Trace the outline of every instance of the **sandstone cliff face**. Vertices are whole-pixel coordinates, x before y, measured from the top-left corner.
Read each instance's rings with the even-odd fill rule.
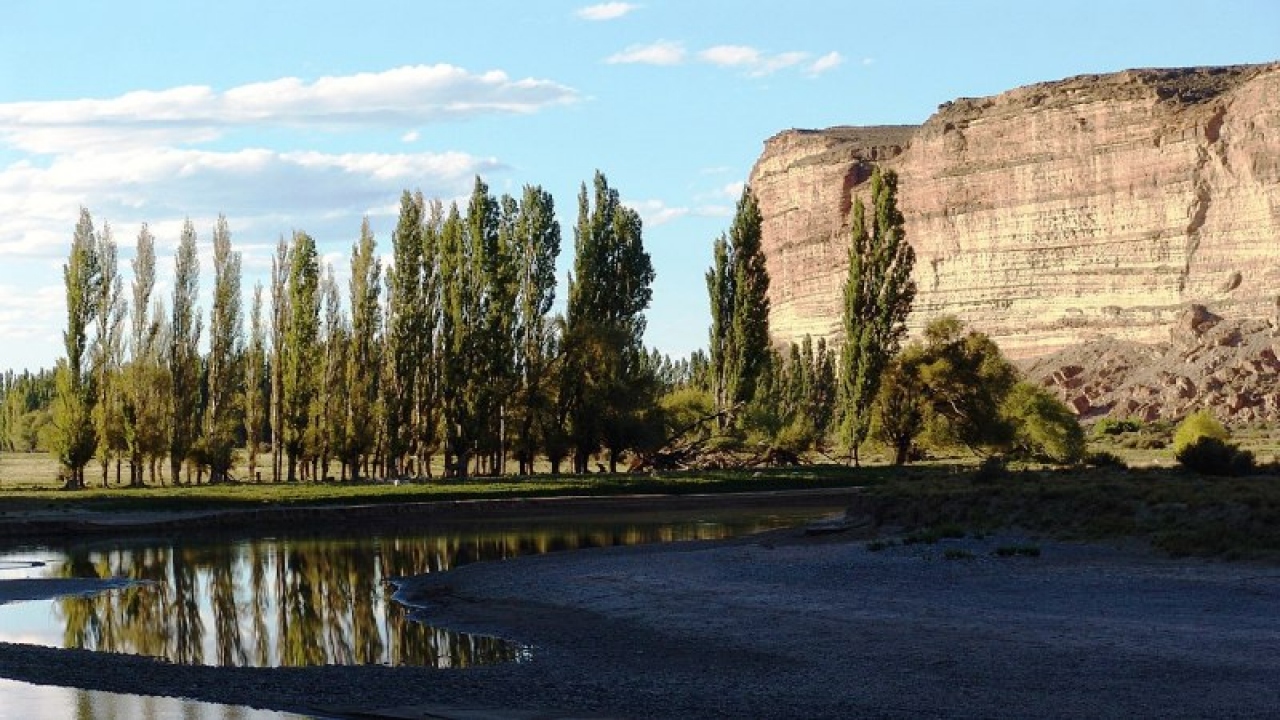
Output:
[[[1168,340],[1178,315],[1191,303],[1203,304],[1223,317],[1271,319],[1280,291],[1280,62],[1276,65],[1133,71],[1028,86],[985,99],[963,99],[943,105],[923,126],[784,132],[770,139],[750,178],[764,217],[764,245],[771,275],[772,326],[777,342],[838,333],[851,193],[862,193],[873,162],[897,170],[908,238],[916,249],[919,292],[911,324],[916,329],[936,314],[951,313],[991,335],[1010,356],[1026,360],[1101,337],[1148,343]]]

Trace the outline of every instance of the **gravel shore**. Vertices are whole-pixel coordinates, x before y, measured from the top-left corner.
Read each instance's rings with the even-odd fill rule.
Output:
[[[493,717],[1259,717],[1280,715],[1280,654],[1274,652],[1280,639],[1280,570],[1272,567],[1163,559],[1140,549],[1038,542],[1016,537],[955,540],[931,545],[894,545],[875,553],[851,533],[811,537],[793,529],[730,541],[591,550],[479,564],[403,581],[399,595],[436,624],[499,635],[531,646],[526,662],[465,670],[371,667],[232,669],[174,666],[145,658],[0,644],[0,677],[118,692],[143,692],[273,709],[366,717],[424,717],[428,709],[491,707]],[[1039,557],[998,557],[998,548],[1038,547]],[[0,601],[16,599],[17,584],[2,582]],[[88,590],[91,586],[49,586],[47,595]],[[21,597],[38,594],[28,582]]]

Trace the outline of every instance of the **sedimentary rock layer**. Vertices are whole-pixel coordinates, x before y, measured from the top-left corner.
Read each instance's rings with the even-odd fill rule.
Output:
[[[750,177],[764,216],[764,246],[771,275],[772,328],[777,342],[795,341],[807,334],[831,336],[838,332],[851,196],[865,191],[865,182],[875,162],[897,171],[908,238],[916,250],[919,293],[911,323],[916,330],[931,317],[949,312],[989,334],[1014,358],[1029,359],[1100,337],[1143,342],[1168,341],[1179,313],[1194,302],[1228,318],[1273,319],[1280,290],[1280,62],[1268,65],[1119,72],[1027,86],[994,97],[947,102],[922,126],[786,131],[769,139]]]

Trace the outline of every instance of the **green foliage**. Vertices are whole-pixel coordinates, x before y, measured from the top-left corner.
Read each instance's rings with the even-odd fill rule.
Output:
[[[1085,451],[1084,433],[1076,417],[1065,404],[1043,387],[1027,382],[1016,383],[1000,405],[1001,418],[1012,428],[1012,449],[1018,454],[1061,464],[1074,464],[1083,458]]]
[[[1211,438],[1224,443],[1230,439],[1230,435],[1226,428],[1207,410],[1201,410],[1191,414],[1178,424],[1173,436],[1173,448],[1175,455],[1181,454],[1183,450],[1192,445],[1202,438]]]
[[[169,455],[172,479],[178,483],[181,466],[195,446],[199,433],[199,412],[201,359],[198,346],[203,324],[197,301],[199,267],[196,246],[196,235],[193,224],[188,218],[184,224],[175,261],[174,288],[168,339],[168,360],[171,397],[169,401],[170,417]]]
[[[984,458],[974,472],[972,478],[975,483],[988,483],[1004,479],[1009,476],[1007,461],[1002,456],[996,455],[991,455]]]
[[[318,378],[314,368],[317,364],[320,317],[320,291],[319,260],[314,240],[305,232],[295,231],[290,251],[287,290],[287,324],[281,361],[283,365],[283,444],[288,459],[287,478],[291,483],[297,479],[297,464],[307,447],[306,442],[311,423],[312,401],[317,391]]]
[[[617,190],[610,188],[603,173],[596,172],[591,196],[584,183],[580,192],[578,220],[576,225],[574,269],[570,277],[562,352],[565,358],[559,388],[575,452],[575,471],[586,472],[590,455],[603,445],[609,449],[611,470],[615,468],[621,452],[636,443],[635,432],[646,425],[640,418],[655,401],[656,383],[642,345],[645,322],[644,312],[651,302],[654,272],[649,254],[644,250],[641,219],[635,211],[622,205]]]
[[[1254,457],[1252,453],[1215,436],[1205,434],[1182,446],[1176,453],[1176,459],[1183,466],[1200,474],[1220,476],[1237,476],[1251,473],[1254,468]]]
[[[1127,469],[1127,465],[1124,460],[1114,453],[1103,451],[1089,453],[1084,460],[1085,464],[1092,467],[1104,468]]]
[[[97,445],[97,435],[93,420],[93,410],[96,394],[92,385],[92,376],[85,364],[85,356],[88,346],[88,330],[99,309],[98,301],[103,283],[92,219],[88,211],[82,207],[67,262],[63,267],[68,323],[63,335],[66,357],[60,360],[56,371],[56,394],[53,409],[53,425],[55,429],[51,449],[68,472],[68,487],[84,488],[83,468],[92,457]]]
[[[891,171],[882,172],[878,166],[871,172],[870,187],[874,216],[868,229],[861,197],[855,199],[851,216],[852,238],[848,255],[848,273],[843,292],[842,314],[844,341],[841,349],[840,404],[844,414],[842,433],[856,465],[858,461],[858,449],[870,432],[874,402],[877,396],[882,374],[906,333],[905,322],[916,294],[916,285],[911,276],[915,260],[914,250],[906,240],[903,217],[897,206],[897,175]]]
[[[354,480],[359,480],[362,461],[374,452],[378,387],[378,375],[370,369],[381,367],[382,358],[379,337],[382,326],[382,314],[380,305],[381,279],[381,262],[377,255],[377,244],[366,216],[362,222],[360,238],[352,247],[349,287],[349,305],[351,309],[351,335],[350,350],[347,355],[346,384],[349,395],[346,414],[345,443],[342,454]]]
[[[738,203],[736,215],[727,237],[722,235],[715,243],[713,267],[706,276],[712,314],[710,338],[711,368],[717,411],[727,411],[751,403],[757,396],[762,377],[768,370],[770,347],[768,318],[769,312],[769,278],[761,245],[762,218],[754,195],[748,186],[743,191]]]
[[[207,394],[203,432],[206,457],[211,469],[211,481],[222,481],[228,479],[241,421],[242,410],[240,389],[244,379],[243,356],[243,321],[241,307],[241,253],[231,250],[231,238],[226,217],[220,215],[215,225],[213,236],[214,284],[213,302],[210,313]]]
[[[1129,418],[1122,419],[1102,418],[1095,423],[1092,428],[1092,433],[1095,437],[1112,436],[1138,432],[1142,430],[1141,422],[1135,419]]]

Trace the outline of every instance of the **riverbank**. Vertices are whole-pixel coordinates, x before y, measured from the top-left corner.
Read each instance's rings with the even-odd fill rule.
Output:
[[[496,634],[531,646],[528,662],[464,670],[373,667],[226,669],[172,665],[143,658],[0,644],[0,677],[120,692],[145,692],[257,707],[364,717],[416,717],[462,707],[503,708],[508,717],[1081,717],[1263,716],[1280,706],[1275,643],[1280,637],[1280,575],[1272,567],[1167,559],[1129,543],[1123,547],[1043,541],[1020,535],[992,535],[923,543],[868,543],[864,531],[817,535],[791,530],[728,541],[592,550],[481,564],[403,581],[400,596],[437,625]],[[0,599],[13,588],[0,582]]]

